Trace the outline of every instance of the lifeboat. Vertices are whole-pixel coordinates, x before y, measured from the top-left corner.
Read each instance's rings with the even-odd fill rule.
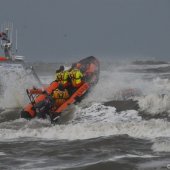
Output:
[[[77,102],[80,102],[91,89],[98,81],[99,77],[100,66],[99,62],[95,57],[91,56],[74,63],[77,64],[79,63],[79,68],[82,72],[85,78],[83,84],[70,95],[70,96],[61,106],[57,107],[56,106],[55,104],[51,104],[49,108],[46,111],[47,114],[42,118],[47,118],[46,115],[48,115],[52,121],[57,120],[61,115],[64,110],[68,108],[68,106]],[[49,101],[50,102],[53,91],[59,86],[58,82],[54,81],[48,86],[43,88],[45,89],[43,90],[34,88],[26,90],[28,96],[30,100],[30,103],[26,105],[20,114],[21,118],[30,119],[37,117],[41,111],[37,109],[36,105],[41,105],[43,106],[41,107],[46,107],[42,105],[46,103]]]
[[[5,61],[9,60],[5,57],[1,56],[0,56],[0,62]]]
[[[23,56],[17,55],[14,53],[18,51],[17,43],[18,45],[17,38],[18,40],[17,34],[17,30],[14,30],[13,27],[13,23],[9,23],[11,22],[7,23],[4,23],[1,27],[3,31],[4,32],[0,32],[0,48],[3,50],[4,54],[3,56],[0,56],[0,69],[6,72],[14,72],[21,73],[21,76],[23,72],[27,75],[31,75],[40,85],[41,83],[35,71],[34,72],[34,68],[24,61],[25,57]],[[14,37],[13,32],[16,32],[15,42],[13,42],[12,38]],[[14,47],[15,45],[15,49]]]

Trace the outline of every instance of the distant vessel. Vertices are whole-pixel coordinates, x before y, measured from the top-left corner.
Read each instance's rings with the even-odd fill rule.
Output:
[[[0,59],[0,61],[5,61],[9,60],[16,61],[23,61],[24,59],[24,57],[22,56],[18,56],[14,54],[17,53],[18,49],[18,44],[17,40],[18,40],[17,30],[15,30],[15,42],[12,40],[14,39],[13,32],[14,32],[13,27],[13,23],[6,23],[2,25],[1,26],[1,47],[4,52],[4,55],[6,56],[1,56]],[[15,44],[15,48],[14,50],[14,46]]]
[[[37,81],[39,81],[39,83],[41,83],[39,79],[32,66],[31,66],[27,63],[24,62],[25,57],[23,56],[16,55],[18,50],[18,34],[16,29],[14,33],[13,24],[14,23],[6,23],[2,25],[1,24],[0,39],[1,49],[3,50],[4,54],[3,56],[0,56],[0,69],[7,72],[13,71],[14,72],[18,72],[22,73],[24,70],[25,74],[32,74]],[[14,35],[15,33],[15,37]]]

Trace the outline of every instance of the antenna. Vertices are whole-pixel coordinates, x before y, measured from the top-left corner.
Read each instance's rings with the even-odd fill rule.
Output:
[[[12,44],[13,36],[12,38],[13,32],[13,23],[9,23],[10,27],[9,25],[10,30],[11,28],[10,33],[10,40]]]
[[[18,50],[18,33],[16,28],[16,54]]]
[[[1,33],[3,30],[3,25],[1,25]],[[0,42],[1,42],[1,49],[2,47],[2,38]]]

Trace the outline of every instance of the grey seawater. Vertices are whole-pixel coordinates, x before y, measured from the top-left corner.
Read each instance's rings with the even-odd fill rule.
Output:
[[[166,169],[170,157],[170,153],[154,153],[151,148],[152,144],[150,141],[146,140],[131,138],[127,135],[122,135],[120,136],[111,136],[106,138],[102,137],[92,139],[84,140],[67,141],[67,140],[35,140],[37,141],[24,138],[19,139],[19,141],[12,141],[0,142],[0,169],[48,169],[52,169],[56,170],[61,169],[78,169],[76,170],[83,169],[81,170],[88,169],[98,170],[109,169],[127,170],[144,169]],[[154,162],[159,162],[159,164],[154,164]]]
[[[0,113],[0,133],[1,137],[0,142],[0,169],[5,170],[17,170],[19,169],[26,170],[30,169],[35,170],[73,170],[120,170],[167,170],[170,163],[170,152],[166,151],[161,151],[152,149],[154,144],[152,140],[145,138],[146,139],[131,137],[125,134],[126,135],[111,135],[106,137],[100,136],[96,138],[73,140],[69,140],[45,138],[40,138],[35,135],[26,138],[21,136],[14,137],[7,139],[7,135],[8,129],[10,132],[14,129],[24,133],[27,128],[29,128],[28,134],[30,131],[30,126],[27,127],[28,122],[20,121],[19,114],[20,109],[18,110],[6,111],[2,110]],[[165,65],[160,67],[156,65],[152,65],[148,66],[147,63],[141,65],[145,67],[139,70],[137,65],[132,69],[128,67],[125,71],[140,74],[146,73],[144,79],[150,80],[158,76],[162,78],[169,79],[170,67]],[[117,111],[132,110],[130,109],[139,110],[136,101],[119,101],[112,99],[115,101],[107,101],[107,106],[117,106]],[[159,119],[169,121],[167,113],[162,118],[160,113],[155,116],[151,115],[143,116],[142,119],[151,120]],[[31,131],[39,131],[38,126],[43,127],[52,127],[48,124],[34,124]],[[82,133],[86,135],[86,131],[82,127]],[[38,64],[36,69],[40,71],[43,76]],[[51,73],[55,71],[55,65]],[[166,136],[165,141],[170,140]],[[68,125],[74,123],[69,121]],[[48,65],[49,70],[52,68]],[[74,120],[79,121],[79,118]],[[146,74],[148,73],[154,73],[152,74]],[[142,116],[143,112],[140,113]]]

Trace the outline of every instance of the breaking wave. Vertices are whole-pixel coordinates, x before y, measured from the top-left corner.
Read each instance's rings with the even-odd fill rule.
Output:
[[[111,107],[104,106],[100,104],[94,104],[88,108],[84,109],[78,108],[74,115],[73,119],[66,124],[62,124],[54,126],[52,126],[48,120],[36,120],[28,121],[21,119],[14,120],[13,122],[4,122],[0,124],[0,140],[7,139],[13,139],[23,137],[28,137],[48,139],[61,139],[72,140],[83,139],[96,138],[102,136],[120,135],[127,134],[132,137],[139,138],[152,139],[160,137],[170,137],[169,130],[170,132],[170,123],[162,119],[158,119],[144,120],[139,116],[137,111],[131,110],[127,111],[123,111],[119,113],[116,112],[115,108]],[[11,125],[12,129],[9,128]]]
[[[109,67],[108,69],[101,71],[100,79],[97,85],[92,90],[86,99],[78,106],[76,106],[76,111],[72,112],[72,117],[65,123],[54,126],[52,126],[49,120],[40,120],[36,119],[29,121],[21,119],[17,119],[9,121],[2,121],[0,124],[0,140],[17,140],[21,138],[28,138],[35,140],[40,138],[46,140],[54,139],[59,140],[79,140],[117,135],[121,135],[126,134],[135,138],[148,139],[153,142],[152,148],[155,152],[160,151],[169,151],[170,144],[168,141],[170,137],[170,123],[167,119],[169,115],[170,109],[169,102],[170,104],[170,80],[163,78],[158,74],[157,78],[154,73],[149,73],[149,80],[148,77],[148,73],[142,73],[128,72],[124,70],[126,68],[122,67]],[[0,107],[21,107],[29,101],[25,93],[25,89],[33,86],[40,86],[35,79],[33,79],[30,75],[26,75],[21,72],[19,73],[14,73],[2,73],[1,80],[2,86],[1,90],[3,93],[1,94]],[[104,106],[102,103],[106,101],[115,100],[126,100],[129,99],[138,100],[139,110],[126,110],[118,112],[114,106]],[[144,120],[141,114],[143,112],[149,115],[158,115],[166,112],[166,118],[164,119],[159,118]],[[53,76],[40,76],[42,83],[47,84],[53,80]],[[126,66],[127,70],[130,66]]]
[[[15,71],[11,70],[12,71],[1,70],[0,81],[1,87],[0,92],[1,90],[0,107],[5,109],[8,108],[12,108],[23,107],[28,101],[25,91],[25,89],[29,88],[33,86],[40,86],[39,81],[35,78],[33,74],[29,74],[23,69],[24,70],[19,70]]]

